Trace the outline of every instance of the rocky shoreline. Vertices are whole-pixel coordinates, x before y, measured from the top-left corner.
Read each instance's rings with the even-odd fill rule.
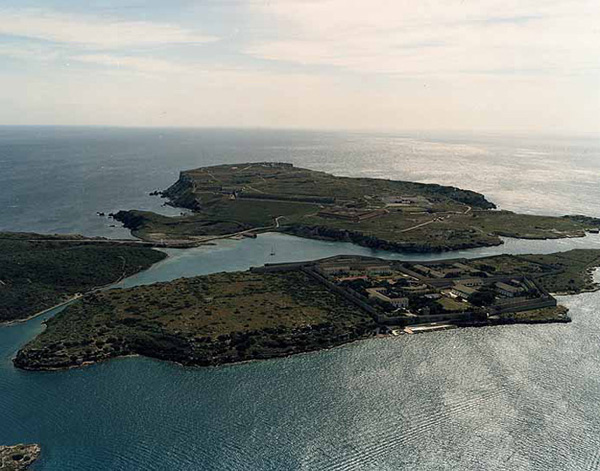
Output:
[[[41,447],[37,444],[17,444],[19,445],[7,446],[0,446],[0,471],[23,471],[29,468],[39,457],[41,453]]]
[[[142,344],[132,345],[122,350],[115,350],[108,352],[101,350],[94,350],[87,356],[83,358],[57,357],[33,350],[21,349],[13,360],[15,367],[28,371],[61,371],[89,366],[115,359],[140,356],[175,363],[185,367],[216,367],[270,359],[285,358],[295,355],[311,353],[328,350],[375,337],[370,333],[350,333],[335,340],[329,339],[328,343],[311,344],[307,345],[302,343],[292,344],[282,350],[271,349],[253,352],[242,356],[230,348],[231,344],[229,339],[218,342],[202,356],[192,354],[187,348],[179,351],[156,350],[153,344]],[[483,322],[457,324],[459,328],[476,327],[488,327],[519,324],[540,324],[569,323],[573,321],[568,315],[568,309],[560,305],[552,315],[542,318],[512,317],[508,316]],[[306,337],[302,337],[302,341],[306,342]],[[379,337],[388,338],[387,334]]]
[[[467,243],[465,242],[435,246],[428,244],[423,244],[412,242],[393,242],[381,239],[373,236],[369,236],[357,231],[344,230],[321,226],[311,226],[299,224],[280,227],[279,231],[293,236],[320,240],[340,242],[347,242],[373,249],[393,252],[414,253],[439,253],[477,248],[498,246],[504,243],[499,237],[497,240],[480,240]]]
[[[290,164],[262,162],[206,167],[181,172],[177,181],[159,194],[170,206],[188,209],[192,212],[174,218],[143,211],[119,211],[112,216],[131,230],[133,235],[149,242],[161,242],[167,244],[192,244],[211,236],[232,236],[245,230],[272,230],[306,238],[349,242],[369,248],[406,253],[436,253],[502,245],[502,237],[542,240],[584,236],[587,231],[598,230],[600,219],[577,215],[560,217],[528,215],[499,210],[483,194],[448,186],[382,179],[341,177],[307,169],[297,168]]]
[[[316,346],[296,344],[284,350],[267,350],[242,356],[232,353],[222,354],[218,353],[229,347],[227,343],[215,346],[215,350],[203,357],[187,357],[188,351],[183,351],[177,353],[155,350],[149,345],[139,345],[137,351],[130,351],[114,352],[107,354],[97,352],[84,360],[73,361],[42,356],[20,350],[13,360],[15,367],[27,371],[61,371],[89,366],[115,359],[142,356],[158,360],[171,362],[186,367],[215,367],[238,364],[248,362],[290,357],[294,355],[310,353],[336,348],[351,343],[374,337],[370,334],[353,337],[346,337],[342,340]]]
[[[17,368],[29,370],[49,370],[79,367],[123,356],[140,355],[190,366],[214,366],[243,361],[267,359],[328,348],[371,336],[375,327],[371,318],[350,303],[301,273],[262,275],[249,272],[238,272],[175,280],[170,282],[121,290],[111,290],[86,296],[46,322],[47,329],[19,351],[13,361]]]
[[[309,274],[317,261],[301,263],[273,264],[247,271],[215,274],[123,289],[91,293],[47,321],[45,331],[21,349],[13,360],[15,367],[26,370],[57,370],[81,367],[120,357],[139,355],[189,366],[214,366],[274,358],[327,349],[390,331],[399,321],[389,320],[370,304],[366,305],[344,295],[345,291]],[[537,272],[538,283],[560,286],[570,285],[571,272],[582,272],[579,267],[599,264],[597,251],[574,251],[550,256],[499,256],[473,260],[477,263],[466,271],[483,267],[494,272],[495,267],[523,266],[534,271],[536,267],[545,271],[548,281],[541,272]],[[567,308],[543,301],[536,303],[532,301],[521,309],[490,311],[483,317],[478,311],[468,316],[442,314],[443,321],[461,327],[476,327],[512,324],[566,323],[571,321]],[[587,288],[586,278],[572,284],[583,290]],[[555,263],[572,263],[559,271]],[[367,262],[372,264],[382,260],[367,258]],[[430,283],[448,283],[445,278]]]

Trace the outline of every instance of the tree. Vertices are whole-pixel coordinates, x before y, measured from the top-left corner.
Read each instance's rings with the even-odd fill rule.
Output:
[[[490,289],[484,289],[477,291],[469,296],[468,301],[473,305],[482,307],[485,306],[489,306],[494,303],[495,299],[495,292]]]

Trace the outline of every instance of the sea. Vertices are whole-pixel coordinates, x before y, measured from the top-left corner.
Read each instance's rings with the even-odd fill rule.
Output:
[[[463,329],[419,335],[371,339],[328,350],[285,358],[213,368],[191,368],[140,357],[119,359],[81,369],[56,372],[27,372],[14,369],[11,360],[19,348],[44,329],[43,322],[61,309],[23,323],[0,327],[0,445],[34,441],[43,447],[34,471],[104,470],[600,470],[600,296],[599,292],[558,298],[571,311],[571,324],[523,325]],[[171,215],[180,213],[148,193],[171,185],[181,170],[222,163],[280,161],[346,176],[362,176],[441,183],[482,192],[502,209],[539,214],[583,214],[600,217],[600,138],[596,137],[364,133],[219,129],[138,129],[83,127],[0,127],[0,230],[70,233],[121,238],[131,237],[129,232],[104,215],[120,209],[147,209]],[[169,258],[119,284],[127,287],[222,271],[242,270],[269,262],[302,260],[347,253],[416,260],[461,256],[470,257],[507,253],[548,253],[576,248],[600,248],[600,235],[553,241],[506,240],[503,246],[436,255],[393,254],[342,243],[308,240],[272,233],[253,239],[219,241],[216,245],[183,250],[168,249]]]

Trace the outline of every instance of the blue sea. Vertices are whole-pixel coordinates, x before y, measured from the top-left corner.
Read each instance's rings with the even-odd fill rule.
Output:
[[[19,348],[43,329],[43,318],[0,328],[0,444],[39,442],[44,450],[34,470],[286,470],[600,470],[600,292],[559,298],[570,309],[574,322],[564,325],[516,326],[456,330],[432,334],[368,340],[335,349],[287,358],[215,368],[188,368],[144,358],[125,358],[82,369],[62,372],[25,372],[14,369],[10,360]],[[337,174],[436,182],[481,191],[502,208],[526,212],[600,216],[600,140],[591,138],[376,134],[311,132],[305,131],[0,127],[0,230],[76,233],[130,238],[127,231],[95,213],[137,208],[179,214],[148,193],[174,183],[180,170],[212,164],[252,161],[284,161]],[[121,287],[229,270],[240,270],[267,262],[310,259],[344,252],[411,259],[432,258],[378,252],[348,244],[306,240],[278,234],[265,234],[254,240],[222,241],[215,245],[186,250],[167,250],[170,258],[121,283]],[[504,246],[460,252],[467,257],[504,253],[542,253],[586,247],[600,248],[600,235],[555,241],[506,240]]]

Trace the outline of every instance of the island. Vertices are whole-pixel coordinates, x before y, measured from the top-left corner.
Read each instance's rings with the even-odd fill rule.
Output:
[[[84,293],[118,281],[123,278],[145,269],[166,257],[166,253],[151,249],[150,244],[134,240],[124,240],[120,241],[101,238],[90,238],[77,235],[45,235],[30,233],[13,233],[5,232],[0,234],[0,324],[26,319],[77,297]]]
[[[557,217],[522,214],[499,210],[480,193],[448,186],[370,178],[348,178],[296,167],[288,163],[263,162],[207,167],[181,172],[178,181],[159,194],[172,206],[183,208],[192,213],[169,217],[151,212],[134,210],[122,211],[110,215],[130,229],[135,236],[145,241],[160,244],[201,244],[218,238],[252,236],[264,231],[277,231],[308,238],[353,242],[366,247],[402,252],[437,252],[500,245],[503,237],[550,239],[585,236],[586,232],[600,232],[600,219],[578,215]]]
[[[0,471],[23,471],[27,469],[38,459],[41,452],[40,446],[36,444],[18,444],[20,445],[8,446],[0,446]]]
[[[19,351],[14,360],[15,367],[30,370],[51,370],[78,367],[118,357],[141,355],[187,365],[208,366],[278,357],[329,348],[378,335],[400,335],[456,328],[521,323],[570,322],[567,311],[551,293],[577,293],[599,289],[592,276],[593,270],[600,265],[600,250],[589,249],[544,255],[501,255],[491,257],[424,262],[413,262],[356,256],[338,256],[306,262],[269,264],[242,272],[220,273],[125,289],[114,289],[88,294],[48,321],[46,330]]]

